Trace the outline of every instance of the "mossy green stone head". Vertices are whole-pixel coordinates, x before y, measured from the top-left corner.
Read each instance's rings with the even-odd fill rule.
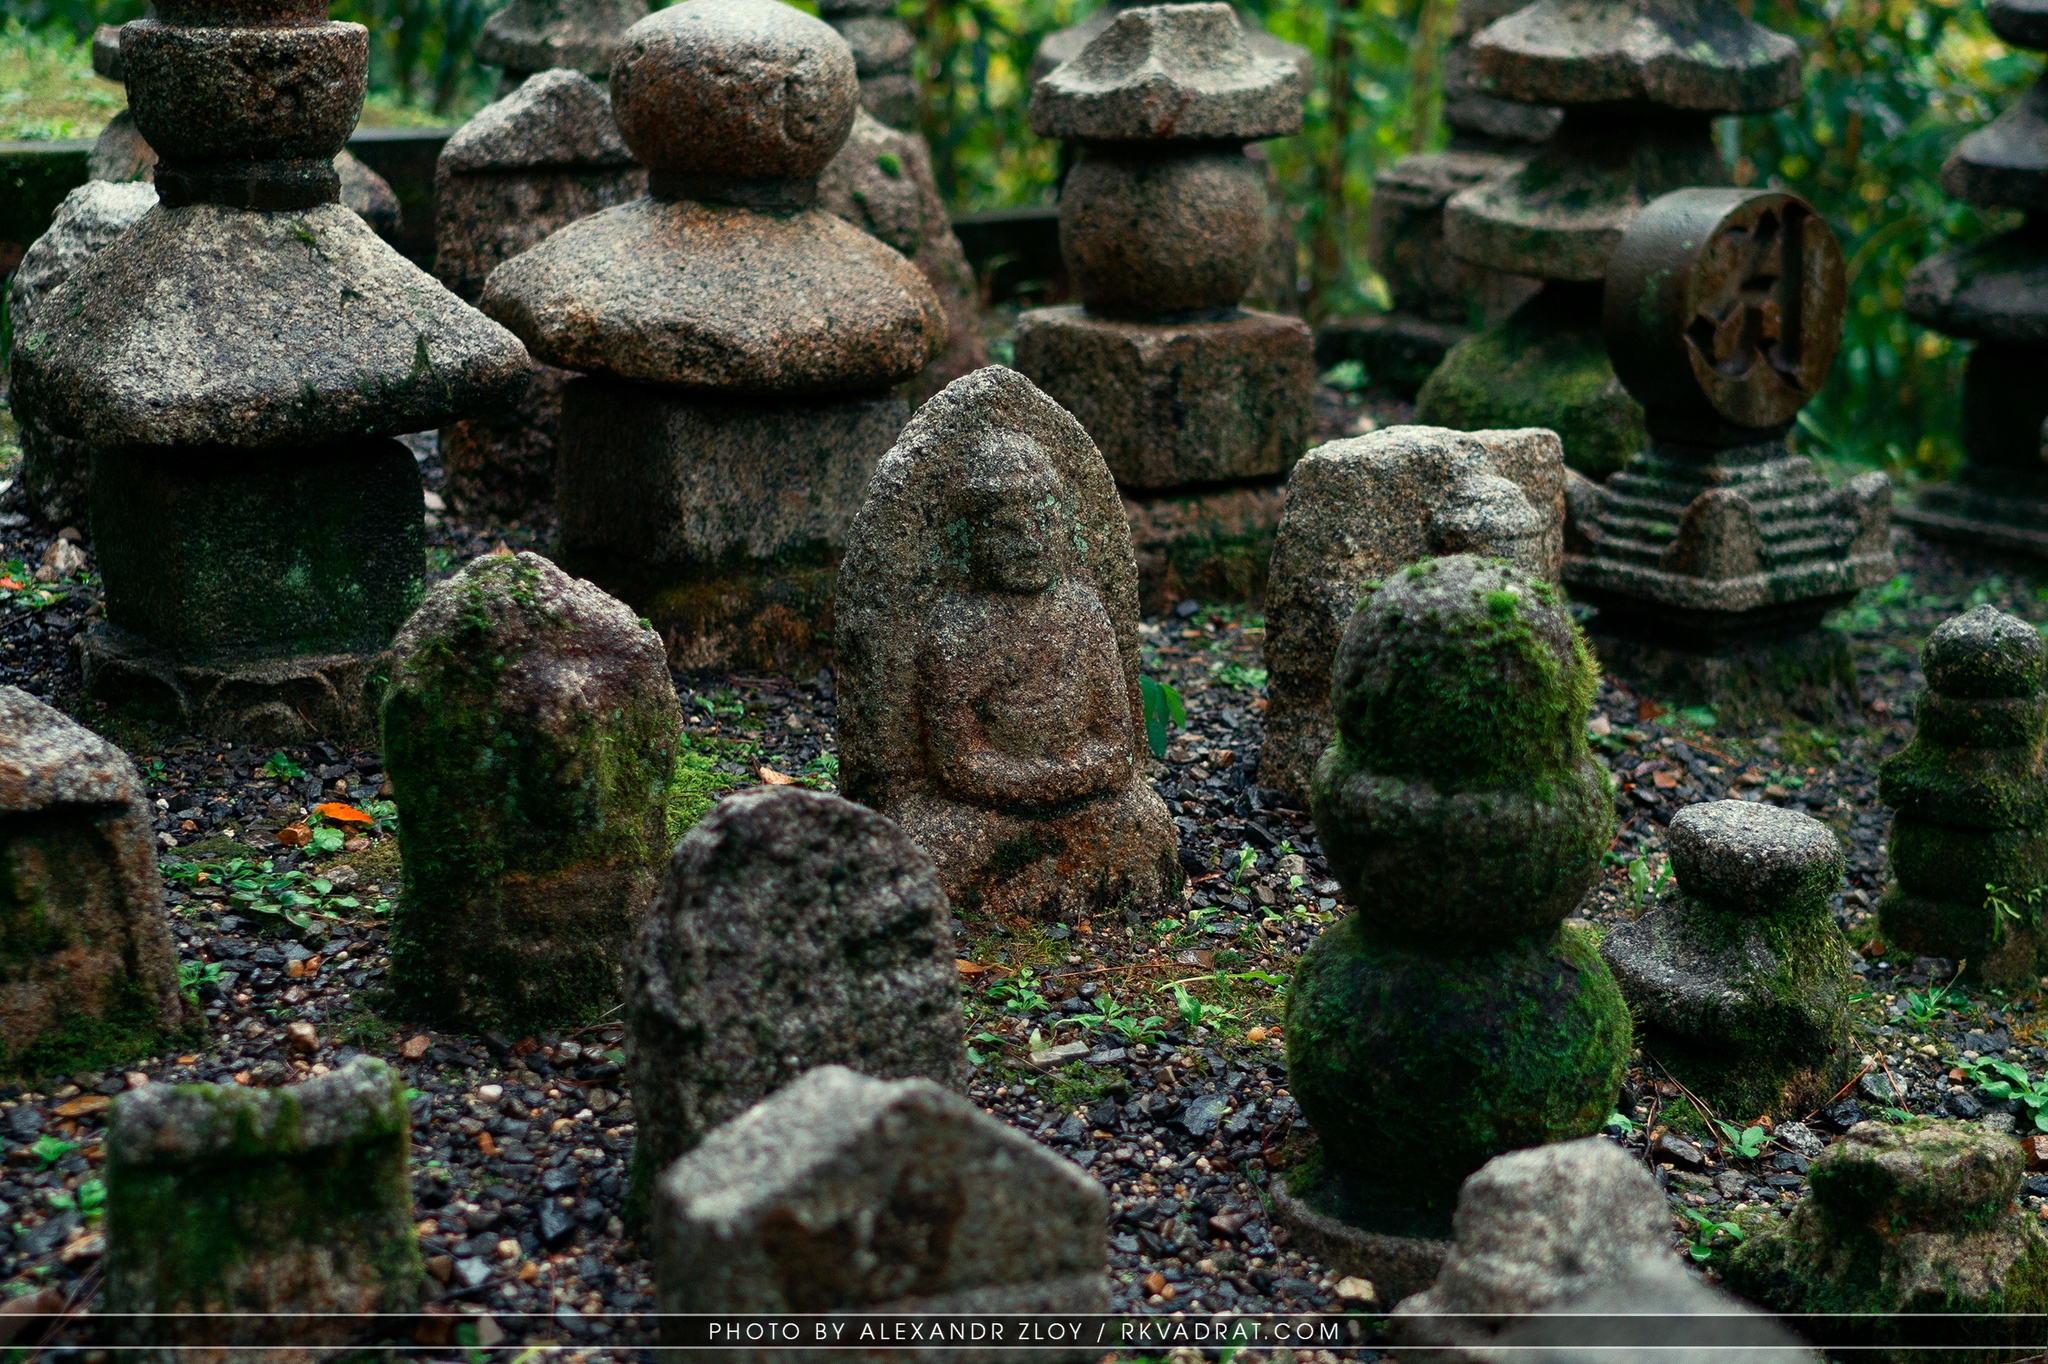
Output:
[[[2048,651],[2035,627],[1986,603],[1943,623],[1930,634],[1923,649],[1922,663],[1931,690],[1959,698],[2029,698],[2042,691],[2048,676]]]
[[[1418,562],[1366,591],[1345,632],[1332,666],[1332,701],[1344,760],[1357,767],[1388,775],[1426,779],[1445,789],[1475,789],[1523,784],[1534,774],[1566,772],[1587,754],[1584,726],[1598,676],[1589,652],[1556,586],[1501,561],[1462,555]]]

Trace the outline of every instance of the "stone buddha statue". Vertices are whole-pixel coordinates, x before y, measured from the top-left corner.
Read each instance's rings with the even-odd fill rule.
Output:
[[[1102,459],[1074,420],[1012,371],[992,367],[958,380],[916,418],[879,469],[860,516],[840,584],[837,623],[842,781],[846,793],[897,819],[934,860],[955,907],[1034,919],[1079,917],[1096,907],[1154,899],[1177,881],[1175,834],[1162,802],[1142,779],[1143,739],[1136,682],[1136,584],[1127,523]]]

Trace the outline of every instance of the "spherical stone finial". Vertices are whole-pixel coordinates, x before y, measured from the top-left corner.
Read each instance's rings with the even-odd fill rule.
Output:
[[[1244,142],[1292,134],[1301,130],[1305,80],[1295,62],[1255,51],[1229,4],[1203,3],[1126,9],[1079,54],[1037,83],[1030,105],[1031,126],[1042,136],[1099,141],[1207,140]]]
[[[1502,561],[1460,555],[1413,564],[1380,585],[1369,585],[1339,645],[1333,672],[1334,713],[1348,758],[1375,772],[1425,778],[1452,790],[1516,784],[1530,771],[1557,771],[1571,766],[1586,753],[1583,723],[1595,684],[1594,664],[1557,588]]]
[[[645,18],[628,29],[612,68],[611,97],[620,132],[637,159],[655,175],[756,180],[816,178],[849,134],[860,97],[855,59],[845,40],[825,22],[774,0],[689,0]]]
[[[1922,663],[1931,689],[1953,698],[2023,698],[2038,695],[2048,680],[2048,652],[2038,631],[2027,622],[1985,603],[1949,619],[1932,631],[1923,648]]]
[[[1776,191],[1700,187],[1676,190],[1652,201],[1628,224],[1608,265],[1602,318],[1610,360],[1623,385],[1644,407],[1654,433],[1709,444],[1706,433],[1727,424],[1742,433],[1782,429],[1818,391],[1838,350],[1846,301],[1846,275],[1839,243],[1827,222],[1799,197]]]
[[[1840,884],[1846,862],[1839,841],[1826,825],[1801,812],[1753,802],[1722,800],[1692,805],[1680,811],[1669,824],[1669,846],[1680,889],[1698,898],[1761,915],[1819,905]]]

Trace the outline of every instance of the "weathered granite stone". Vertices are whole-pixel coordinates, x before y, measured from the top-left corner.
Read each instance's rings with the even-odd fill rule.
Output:
[[[1497,148],[1510,144],[1539,144],[1555,134],[1563,116],[1561,110],[1499,97],[1486,87],[1471,40],[1495,21],[1526,7],[1530,0],[1457,0],[1453,12],[1450,40],[1442,56],[1443,90],[1442,120],[1451,131],[1453,147],[1491,146]]]
[[[617,132],[606,92],[597,82],[573,70],[544,70],[530,77],[507,96],[487,106],[453,134],[435,166],[436,274],[457,296],[473,301],[480,296],[490,271],[570,223],[645,194],[646,176]]]
[[[1629,454],[1637,415],[1622,397],[1579,439],[1571,428],[1571,410],[1610,388],[1607,363],[1585,340],[1599,317],[1599,282],[1627,224],[1656,197],[1683,187],[1724,183],[1727,172],[1709,134],[1713,114],[1764,112],[1798,97],[1800,61],[1796,44],[1749,21],[1725,0],[1542,0],[1490,24],[1470,41],[1481,87],[1499,97],[1565,109],[1561,127],[1519,170],[1457,192],[1446,203],[1443,233],[1453,255],[1484,267],[1548,282],[1513,318],[1459,346],[1418,396],[1417,420],[1456,427],[1538,425],[1560,431],[1571,466],[1595,478],[1612,471],[1617,442]],[[1485,384],[1499,364],[1529,350],[1558,352],[1531,362],[1490,402]]]
[[[24,337],[32,327],[37,304],[50,291],[154,207],[158,199],[151,185],[109,183],[95,179],[69,192],[58,207],[47,230],[31,244],[11,278],[7,299],[14,334]],[[82,522],[87,515],[90,486],[90,446],[50,430],[31,404],[17,392],[9,395],[23,453],[20,480],[30,515],[48,525]]]
[[[1112,905],[1143,906],[1177,885],[1176,836],[1161,800],[1142,777],[1145,747],[1137,668],[1137,584],[1124,511],[1099,454],[1074,419],[1013,371],[991,366],[956,381],[921,408],[877,468],[851,532],[839,587],[835,622],[842,791],[894,818],[933,858],[948,896],[962,909],[997,921],[1073,919]]]
[[[1850,1046],[1848,945],[1834,923],[1827,899],[1841,885],[1844,855],[1832,829],[1803,813],[1754,802],[1726,800],[1689,806],[1671,820],[1668,839],[1678,888],[1636,918],[1617,924],[1602,941],[1601,952],[1641,1025],[1639,1041],[1662,1066],[1717,1112],[1745,1118],[1767,1112],[1794,1117],[1832,1100],[1849,1077],[1856,1055]]]
[[[611,76],[619,130],[637,159],[658,176],[812,179],[822,171],[848,135],[858,103],[857,71],[850,48],[826,24],[791,7],[748,0],[697,0],[652,14],[629,29]],[[657,182],[657,194],[671,192]]]
[[[860,85],[861,104],[866,113],[888,127],[913,134],[917,132],[920,95],[912,70],[916,39],[888,0],[834,0],[819,6],[819,15],[843,36],[854,54]]]
[[[921,134],[892,128],[863,110],[857,117],[847,140],[820,176],[818,206],[896,249],[919,269],[943,305],[947,332],[946,348],[904,386],[905,396],[915,405],[955,379],[988,362],[981,328],[979,283],[952,226],[933,174],[929,148]]]
[[[1068,305],[1027,311],[1019,317],[1014,345],[1017,368],[1084,425],[1119,484],[1139,495],[1190,485],[1286,475],[1308,443],[1309,407],[1302,399],[1314,382],[1313,337],[1300,319],[1246,311],[1225,319],[1158,324],[1092,316],[1081,307]]]
[[[840,218],[814,207],[819,176],[846,139],[857,113],[853,60],[842,39],[822,21],[770,0],[697,0],[654,14],[628,31],[611,83],[613,110],[625,142],[649,169],[651,194],[570,225],[492,272],[481,305],[528,338],[537,359],[593,377],[568,387],[560,430],[557,499],[570,561],[644,612],[666,636],[677,666],[814,668],[824,661],[833,577],[861,482],[905,411],[886,389],[917,374],[946,345],[946,314],[918,266]]]
[[[1629,1011],[1589,939],[1563,920],[1595,879],[1615,820],[1606,776],[1587,751],[1584,727],[1597,674],[1559,590],[1506,563],[1462,555],[1420,562],[1365,590],[1331,670],[1338,736],[1319,763],[1311,791],[1316,830],[1354,911],[1304,952],[1288,994],[1286,1029],[1290,1086],[1320,1143],[1315,1156],[1286,1175],[1293,1196],[1316,1212],[1387,1239],[1442,1240],[1453,1193],[1465,1176],[1505,1150],[1590,1135],[1609,1114],[1630,1047]]]
[[[1531,1346],[1752,1346],[1777,1346],[1768,1364],[1818,1364],[1781,1329],[1725,1293],[1700,1286],[1671,1252],[1671,1210],[1648,1170],[1610,1141],[1589,1137],[1492,1158],[1457,1191],[1456,1238],[1433,1285],[1395,1305],[1392,1331],[1400,1345],[1454,1364],[1536,1361],[1562,1364],[1574,1354],[1523,1354]],[[1689,1320],[1574,1325],[1574,1313],[1636,1313]],[[1701,1327],[1725,1337],[1700,1340]],[[1712,1325],[1697,1318],[1730,1317]]]
[[[1607,346],[1617,375],[1645,409],[1649,440],[1604,486],[1574,477],[1569,486],[1565,581],[1577,598],[1601,608],[1595,636],[1625,638],[1703,661],[1697,676],[1686,678],[1654,663],[1660,681],[1677,680],[1681,699],[1713,704],[1720,699],[1708,658],[1734,640],[1815,632],[1823,615],[1895,571],[1889,543],[1890,480],[1874,471],[1833,488],[1783,439],[1797,412],[1819,390],[1839,344],[1845,289],[1840,251],[1830,229],[1803,200],[1780,192],[1693,188],[1666,195],[1633,220],[1610,265],[1604,303]],[[1602,649],[1609,671],[1643,660]],[[1781,685],[1792,690],[1810,682],[1789,670]],[[1823,657],[1822,670],[1831,681],[1839,670]]]
[[[120,83],[124,82],[125,77],[120,58],[119,25],[99,24],[95,29],[90,43],[91,61],[95,74],[105,79]]]
[[[883,1081],[824,1065],[713,1133],[658,1179],[652,1232],[657,1305],[663,1313],[796,1312],[1089,1313],[1107,1311],[1107,1196],[1084,1171],[978,1110],[964,1098],[927,1080]],[[753,1361],[794,1360],[806,1351],[759,1348],[731,1354]],[[902,1358],[904,1350],[878,1347],[859,1359]]]
[[[512,0],[489,17],[476,41],[476,57],[481,64],[502,67],[511,83],[532,74],[562,68],[600,79],[607,77],[621,46],[621,34],[648,13],[647,0]]]
[[[2035,979],[2041,955],[2044,906],[2028,901],[2028,892],[2048,883],[2048,771],[2042,755],[2048,733],[2048,653],[2033,626],[1986,604],[1937,626],[1924,644],[1923,665],[1930,686],[1916,706],[1916,728],[1909,745],[1880,766],[1879,798],[1895,812],[1887,848],[1896,880],[1879,903],[1880,925],[1888,941],[1909,954],[1942,956],[1969,963],[1970,975],[1996,987],[2015,987]]]
[[[1146,0],[1108,0],[1077,25],[1051,33],[1044,38],[1034,54],[1026,75],[1027,84],[1034,87],[1060,65],[1078,55],[1127,9],[1144,7]],[[1244,32],[1246,42],[1257,56],[1281,59],[1294,64],[1300,72],[1305,86],[1312,76],[1313,59],[1306,48],[1277,38],[1265,30],[1255,16],[1233,9]]]
[[[1031,107],[1035,131],[1072,139],[1080,155],[1061,193],[1061,255],[1084,305],[1032,310],[1018,319],[1015,356],[1018,369],[1077,417],[1095,441],[1121,487],[1140,497],[1196,490],[1200,485],[1267,482],[1286,472],[1305,445],[1314,371],[1312,335],[1299,320],[1238,309],[1261,266],[1273,231],[1264,171],[1242,152],[1244,143],[1297,130],[1306,78],[1298,64],[1255,47],[1228,4],[1125,8],[1100,29],[1081,52],[1038,82]]]
[[[857,1065],[876,1079],[924,1078],[957,1089],[964,1085],[964,1028],[949,906],[931,862],[893,822],[845,799],[792,787],[767,787],[724,798],[676,845],[658,898],[629,960],[627,997],[628,1067],[636,1105],[634,1182],[642,1188],[709,1133],[817,1065]]]
[[[1863,1121],[1811,1162],[1809,1198],[1800,1202],[1787,1220],[1748,1237],[1722,1272],[1727,1287],[1773,1311],[1869,1315],[1836,1324],[1856,1330],[1865,1346],[1928,1346],[1948,1354],[1963,1346],[2037,1346],[2038,1319],[1989,1315],[2041,1313],[2048,1308],[2048,1238],[2035,1217],[2013,1206],[2025,1168],[2019,1143],[1979,1127],[1917,1118],[1897,1126]],[[1938,1358],[1892,1353],[1891,1358]]]
[[[691,395],[595,379],[575,379],[567,386],[560,429],[562,460],[558,475],[563,562],[636,605],[658,625],[674,667],[685,670],[766,667],[797,674],[828,665],[836,564],[873,472],[910,415],[904,399],[887,393],[766,401]]]
[[[946,324],[941,304],[914,264],[830,213],[812,210],[777,215],[729,205],[649,197],[576,221],[492,272],[479,306],[527,340],[535,358],[558,367],[655,386],[765,395],[849,391],[886,387],[915,375],[943,346]],[[668,13],[726,0],[695,0]]]
[[[409,1009],[426,1016],[513,1028],[580,1020],[619,998],[625,955],[655,892],[658,862],[667,834],[665,803],[683,723],[659,639],[624,605],[532,553],[482,556],[436,587],[394,640],[395,665],[382,708],[385,762],[406,818],[405,895],[393,920],[391,986]]]
[[[164,1032],[184,1022],[175,948],[165,922],[150,812],[138,773],[121,750],[20,689],[0,686],[0,943],[6,962],[0,973],[0,1067],[17,1076],[74,1072],[132,1061],[154,1050]]]
[[[271,214],[197,203],[156,209],[51,293],[32,330],[16,340],[11,383],[40,407],[53,429],[86,439],[98,449],[211,445],[261,451],[322,444],[341,436],[385,436],[431,427],[443,417],[512,400],[524,376],[525,359],[514,336],[466,307],[385,244],[356,215],[334,203]]]
[[[1465,433],[1402,425],[1321,446],[1294,466],[1266,593],[1268,687],[1265,740],[1259,758],[1259,784],[1298,797],[1308,792],[1311,774],[1335,733],[1330,708],[1331,663],[1366,585],[1421,559],[1463,553],[1506,559],[1533,576],[1555,583],[1562,561],[1565,474],[1561,444],[1554,433],[1540,430]]]
[[[1464,1352],[1465,1360],[1507,1364],[1608,1364],[1623,1356],[1635,1364],[1822,1364],[1824,1356],[1805,1346],[1771,1316],[1691,1276],[1626,1274],[1608,1287],[1513,1324],[1496,1336],[1491,1347]],[[1458,1355],[1434,1355],[1447,1364],[1459,1364]]]
[[[1915,320],[1945,333],[1974,341],[1965,369],[1963,442],[1965,461],[1954,483],[1927,488],[1900,516],[1923,534],[2036,557],[2048,556],[2048,479],[2040,454],[2048,445],[2048,397],[2038,379],[2048,361],[2048,157],[2048,81],[2037,82],[2016,105],[1960,142],[1943,167],[1942,185],[1950,194],[1980,205],[2022,209],[2030,216],[2020,227],[1985,241],[1951,250],[1922,262],[1908,279],[1904,307]],[[1995,32],[2014,47],[2048,50],[2048,25],[2033,0],[1991,0],[1985,12]]]
[[[287,1088],[263,1090],[231,1085],[148,1085],[117,1098],[107,1142],[105,1301],[108,1329],[119,1346],[161,1346],[165,1356],[219,1360],[248,1357],[248,1347],[337,1348],[375,1336],[378,1316],[403,1316],[417,1309],[424,1277],[417,1245],[408,1168],[410,1129],[404,1077],[374,1058],[360,1057],[339,1070]]]
[[[1045,75],[1032,89],[1031,122],[1041,136],[1097,142],[1173,140],[1246,142],[1299,131],[1306,83],[1295,63],[1254,50],[1230,5],[1212,3],[1158,6],[1121,11],[1070,60]]]
[[[570,223],[645,194],[646,176],[617,133],[605,89],[575,70],[555,69],[536,73],[464,124],[446,144],[435,166],[436,274],[464,300],[477,300],[492,269]],[[438,440],[449,505],[461,513],[519,520],[553,504],[557,425],[568,372],[533,362],[526,392],[515,409],[443,427]]]

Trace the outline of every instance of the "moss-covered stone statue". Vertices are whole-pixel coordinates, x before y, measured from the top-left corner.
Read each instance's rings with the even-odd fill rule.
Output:
[[[2018,1141],[1982,1128],[1921,1118],[1896,1126],[1873,1121],[1858,1124],[1811,1164],[1810,1194],[1783,1223],[1744,1242],[1721,1274],[1728,1289],[1778,1313],[1870,1314],[1848,1323],[1878,1345],[1937,1347],[1931,1352],[1892,1350],[1892,1361],[1954,1359],[1956,1347],[2010,1345],[2038,1351],[2048,1333],[2041,1320],[1997,1315],[2048,1312],[2048,1238],[2035,1216],[2014,1206],[2026,1163]]]
[[[1897,880],[1880,903],[1880,932],[1896,952],[1968,961],[1972,975],[1992,985],[2032,984],[2042,948],[2040,889],[2048,885],[2048,771],[2043,762],[2044,736],[2048,736],[2048,652],[2033,625],[1985,604],[1941,624],[1928,638],[1921,657],[1929,689],[1918,702],[1914,739],[1880,767],[1879,797],[1896,812],[1887,848]]]
[[[434,590],[394,641],[398,663],[383,708],[385,761],[405,823],[404,897],[393,921],[392,984],[406,1008],[453,1021],[512,1027],[575,1021],[620,998],[624,958],[656,889],[666,841],[665,804],[683,724],[659,637],[628,607],[534,554],[480,557]]]
[[[364,1057],[331,1074],[275,1091],[228,1085],[147,1085],[115,1102],[108,1151],[105,1283],[106,1330],[116,1344],[159,1346],[162,1358],[249,1359],[231,1347],[301,1346],[300,1358],[323,1358],[318,1347],[348,1346],[376,1333],[379,1316],[406,1316],[417,1308],[424,1276],[417,1246],[409,1174],[410,1128],[403,1077],[376,1059]]]
[[[1643,1026],[1642,1044],[1658,1062],[1721,1113],[1743,1118],[1766,1112],[1803,1112],[1829,1101],[1849,1075],[1847,944],[1834,924],[1828,900],[1843,878],[1844,854],[1832,830],[1807,814],[1758,803],[1726,800],[1688,806],[1670,822],[1667,841],[1679,888],[1636,919],[1613,928],[1600,951]]]
[[[1583,733],[1597,674],[1559,590],[1503,562],[1463,555],[1421,562],[1366,590],[1336,654],[1331,691],[1339,738],[1322,756],[1311,787],[1321,844],[1354,910],[1304,954],[1289,993],[1286,1032],[1291,1087],[1321,1144],[1316,1157],[1287,1173],[1282,1212],[1325,1261],[1373,1279],[1383,1298],[1426,1287],[1442,1257],[1459,1182],[1490,1158],[1512,1149],[1591,1135],[1610,1113],[1630,1044],[1630,1019],[1620,993],[1589,939],[1564,920],[1594,880],[1614,822],[1608,779],[1588,753]]]

